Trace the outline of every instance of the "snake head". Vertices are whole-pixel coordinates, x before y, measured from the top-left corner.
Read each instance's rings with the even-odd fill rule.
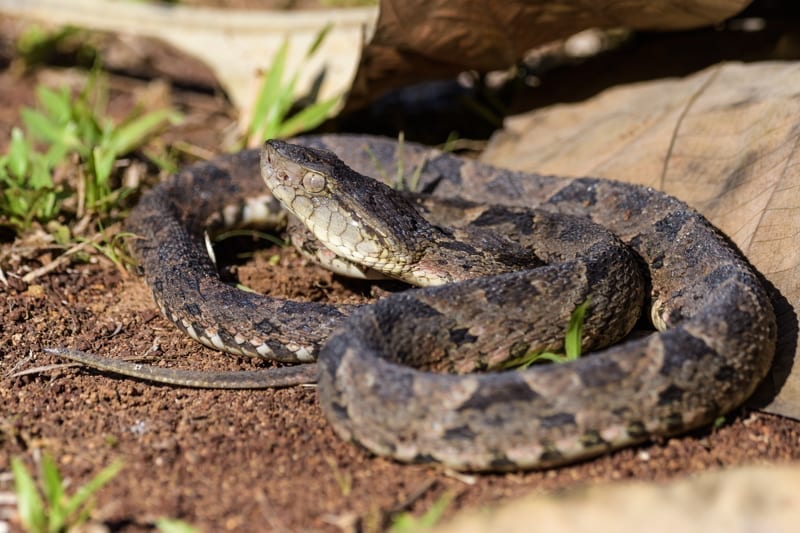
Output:
[[[275,197],[293,214],[329,249],[343,258],[379,271],[389,276],[405,280],[409,265],[416,263],[435,230],[403,195],[382,183],[354,171],[330,151],[295,145],[277,140],[268,140],[261,151],[261,170],[263,179]]]
[[[326,185],[326,177],[335,174],[337,167],[343,165],[340,159],[332,152],[325,150],[313,149],[276,140],[269,140],[265,144],[261,154],[262,176],[266,184],[280,200],[285,200],[278,196],[282,194],[289,198],[289,191],[306,190],[312,194],[317,194],[323,191]]]

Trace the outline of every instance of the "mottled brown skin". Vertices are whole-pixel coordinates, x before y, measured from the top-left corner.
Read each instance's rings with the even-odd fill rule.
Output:
[[[178,326],[205,343],[238,353],[258,354],[261,350],[280,360],[314,359],[314,348],[327,339],[320,352],[319,383],[321,406],[339,436],[404,461],[437,461],[462,470],[498,470],[547,467],[594,455],[660,435],[672,434],[703,425],[742,403],[767,372],[775,349],[776,328],[773,310],[756,272],[729,241],[687,205],[660,192],[633,185],[594,179],[566,179],[505,171],[406,143],[400,150],[395,142],[367,137],[330,136],[301,139],[304,145],[333,149],[350,166],[363,174],[395,176],[398,155],[408,176],[421,164],[420,190],[438,197],[455,197],[498,205],[529,207],[588,219],[611,230],[636,253],[646,270],[654,319],[665,331],[603,350],[568,364],[475,375],[433,374],[406,365],[465,370],[460,355],[490,354],[475,366],[490,366],[497,356],[496,340],[510,341],[499,351],[514,352],[524,348],[519,331],[546,316],[567,316],[586,295],[583,288],[603,283],[587,271],[583,281],[550,274],[555,290],[523,271],[397,294],[360,309],[287,302],[236,291],[221,284],[202,243],[203,227],[224,209],[226,203],[260,193],[257,154],[247,151],[186,171],[150,192],[130,217],[129,228],[142,237],[135,249],[157,303]],[[607,306],[592,299],[593,308]]]

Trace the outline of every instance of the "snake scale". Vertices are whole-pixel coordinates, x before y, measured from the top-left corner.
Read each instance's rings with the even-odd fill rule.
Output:
[[[532,260],[571,264],[513,271],[527,251],[514,252],[497,274],[396,293],[363,307],[287,301],[241,291],[222,283],[205,244],[205,231],[255,219],[281,225],[286,215],[259,179],[293,174],[310,190],[321,188],[319,170],[338,158],[278,143],[264,149],[262,166],[258,151],[247,150],[185,169],[146,193],[127,221],[128,229],[138,235],[132,246],[160,311],[194,339],[220,350],[302,364],[256,372],[203,374],[141,367],[68,349],[55,352],[107,370],[191,386],[250,387],[289,385],[317,380],[322,409],[338,435],[379,454],[414,462],[440,462],[457,469],[497,471],[555,466],[706,424],[745,401],[768,370],[776,348],[775,312],[759,276],[732,243],[700,215],[680,201],[650,188],[598,179],[569,179],[503,170],[417,145],[364,136],[335,135],[298,138],[296,144],[333,151],[350,167],[368,176],[418,176],[418,190],[441,201],[445,209],[470,220],[460,229],[443,233],[472,232],[476,226],[490,226],[527,236],[546,233],[567,238],[563,249],[537,249]],[[645,297],[653,323],[660,331],[597,351],[570,363],[533,366],[529,369],[462,374],[472,370],[497,369],[503,359],[537,347],[526,337],[532,323],[552,338],[561,337],[571,311],[589,297],[587,329],[597,334],[597,348],[611,342],[599,320],[615,320],[622,331],[630,329]],[[568,229],[563,220],[598,224],[616,236],[609,241]],[[342,235],[351,229],[331,218],[321,232]],[[584,267],[594,262],[612,278],[605,283]],[[477,238],[502,249],[505,237],[483,237],[479,227]],[[312,211],[304,198],[294,200],[301,215]],[[589,260],[572,257],[581,248],[589,252]],[[415,222],[406,231],[428,236]],[[639,268],[608,266],[632,260]],[[635,311],[615,310],[625,300]],[[553,318],[559,326],[543,326],[545,317]],[[383,209],[385,201],[373,201],[372,209]],[[617,239],[633,252],[618,251]],[[627,285],[633,287],[633,296],[622,296]],[[424,198],[415,209],[426,213]],[[634,288],[643,281],[647,294]],[[381,195],[370,191],[365,202]]]

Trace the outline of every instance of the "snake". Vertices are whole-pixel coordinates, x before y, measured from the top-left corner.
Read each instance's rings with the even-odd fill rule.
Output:
[[[707,425],[744,402],[767,373],[775,351],[777,328],[769,293],[759,273],[723,233],[685,203],[653,188],[598,178],[568,178],[507,170],[417,144],[364,135],[339,134],[298,137],[290,143],[269,140],[261,150],[249,149],[185,168],[143,194],[125,224],[137,237],[131,247],[159,310],[181,330],[203,344],[222,351],[293,364],[248,372],[199,372],[151,367],[62,348],[50,351],[96,368],[142,379],[195,387],[258,388],[317,382],[319,403],[335,434],[372,452],[404,462],[439,463],[453,469],[478,472],[550,468]],[[207,236],[228,227],[256,223],[282,227],[294,216],[307,226],[306,253],[324,250],[348,270],[376,272],[420,285],[361,306],[284,300],[237,289],[221,281]],[[504,363],[531,351],[559,349],[570,314],[581,304],[588,306],[583,343],[592,352],[566,363],[507,370]],[[401,194],[379,182],[409,183],[415,194]],[[637,322],[650,325],[650,332],[624,337]]]

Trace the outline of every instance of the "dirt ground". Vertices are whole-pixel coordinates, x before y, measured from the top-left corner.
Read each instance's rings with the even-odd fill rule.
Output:
[[[446,492],[454,497],[446,513],[484,506],[530,492],[550,492],[588,483],[632,479],[661,481],[702,471],[746,464],[783,463],[800,459],[800,423],[744,409],[728,415],[723,426],[626,450],[588,462],[549,471],[477,476],[455,474],[436,467],[398,464],[339,441],[321,415],[314,386],[264,391],[209,391],[180,389],[113,377],[63,363],[41,349],[50,346],[66,346],[168,366],[201,369],[252,369],[260,364],[206,349],[180,333],[159,314],[140,278],[120,271],[100,255],[60,266],[28,284],[20,276],[55,259],[54,250],[4,238],[0,245],[0,264],[8,280],[0,288],[0,493],[13,491],[9,470],[10,457],[19,456],[31,468],[42,451],[54,456],[73,490],[117,458],[124,460],[124,470],[98,494],[92,518],[113,530],[132,531],[149,530],[158,517],[180,518],[205,530],[377,531],[385,528],[399,511],[422,513]],[[366,301],[373,290],[369,285],[342,280],[304,262],[292,250],[273,247],[237,259],[232,251],[223,252],[229,264],[224,270],[256,290],[298,299]],[[212,93],[173,90],[171,100],[188,118],[165,136],[166,141],[179,139],[206,150],[215,150],[220,132],[232,126],[232,113],[223,99]],[[0,80],[0,146],[7,144],[8,126],[19,123],[18,107],[33,104],[33,86],[70,74],[60,70],[41,69],[22,75],[3,61]],[[112,85],[116,104],[123,108],[147,83],[115,75]],[[0,522],[7,519],[16,530],[12,507],[0,505]],[[28,369],[39,369],[24,376],[8,377]]]

